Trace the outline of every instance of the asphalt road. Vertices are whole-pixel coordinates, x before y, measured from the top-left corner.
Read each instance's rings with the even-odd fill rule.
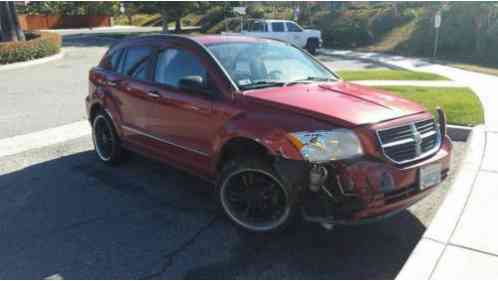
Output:
[[[166,278],[207,279],[229,278],[254,279],[390,279],[395,277],[423,233],[448,185],[444,184],[438,192],[425,200],[410,211],[405,211],[390,219],[375,224],[352,227],[338,227],[331,231],[326,231],[317,225],[301,222],[283,234],[262,236],[245,233],[232,226],[219,212],[209,191],[211,186],[194,177],[155,162],[134,156],[122,166],[111,168],[98,162],[88,136],[63,144],[30,151],[0,159],[0,262],[0,279],[37,279],[41,278],[90,279]],[[462,143],[456,143],[456,163],[463,149]]]
[[[111,41],[87,38],[83,39],[70,35],[64,37],[64,49],[65,55],[63,59],[39,65],[20,69],[3,71],[0,72],[0,90],[2,101],[0,105],[0,139],[54,127],[85,119],[84,100],[88,90],[88,72],[91,67],[97,64]]]

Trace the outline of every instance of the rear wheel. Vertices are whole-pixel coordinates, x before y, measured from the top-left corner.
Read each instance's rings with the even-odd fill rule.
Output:
[[[102,112],[98,112],[94,118],[92,124],[92,136],[95,149],[96,153],[100,160],[107,164],[111,164],[112,165],[120,163],[123,157],[123,152],[119,140],[112,122],[106,113]]]
[[[318,45],[319,45],[317,40],[315,39],[309,39],[307,43],[306,48],[309,53],[313,55],[316,55],[317,53]]]
[[[226,215],[237,225],[248,231],[264,233],[269,232],[273,232],[282,230],[293,220],[295,211],[292,194],[279,178],[270,165],[260,160],[244,160],[231,162],[224,167],[218,186],[218,196],[222,207]]]

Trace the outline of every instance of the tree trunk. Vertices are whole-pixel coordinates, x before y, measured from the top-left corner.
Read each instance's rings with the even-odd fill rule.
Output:
[[[0,41],[24,41],[25,39],[24,33],[20,27],[16,11],[14,2],[0,1]]]
[[[168,23],[168,18],[167,11],[165,9],[161,9],[160,14],[161,14],[162,26],[162,31],[163,33],[167,33],[169,32]]]
[[[175,31],[176,33],[180,33],[181,31],[181,18],[177,18],[175,22],[176,23],[175,26]]]

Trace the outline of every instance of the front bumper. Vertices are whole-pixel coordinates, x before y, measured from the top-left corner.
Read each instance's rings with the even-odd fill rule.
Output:
[[[287,173],[282,177],[288,180],[288,184],[298,188],[303,208],[303,214],[306,219],[317,222],[340,224],[359,224],[374,221],[390,216],[403,210],[416,203],[434,191],[437,185],[421,190],[419,186],[419,178],[420,168],[432,164],[439,163],[441,168],[441,179],[443,180],[447,177],[450,167],[452,145],[449,138],[445,137],[438,152],[427,158],[405,166],[398,166],[390,162],[376,159],[363,158],[352,161],[342,161],[325,165],[329,175],[319,192],[312,192],[309,187],[309,178],[310,164],[301,163],[300,169],[305,172],[298,173],[299,168],[294,165],[276,165],[280,173]],[[294,171],[288,167],[293,166]],[[385,179],[389,179],[388,184]]]

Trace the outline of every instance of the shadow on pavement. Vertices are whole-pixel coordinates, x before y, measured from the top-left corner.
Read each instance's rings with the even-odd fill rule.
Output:
[[[210,193],[211,185],[177,170],[137,156],[118,168],[108,167],[98,162],[93,151],[85,151],[27,167],[0,177],[0,265],[0,278],[42,278],[57,275],[67,279],[160,278],[216,279],[220,278],[359,279],[393,279],[426,229],[417,219],[407,211],[380,223],[354,227],[338,227],[329,233],[316,225],[300,222],[284,233],[261,236],[243,232],[232,226],[219,212]]]

